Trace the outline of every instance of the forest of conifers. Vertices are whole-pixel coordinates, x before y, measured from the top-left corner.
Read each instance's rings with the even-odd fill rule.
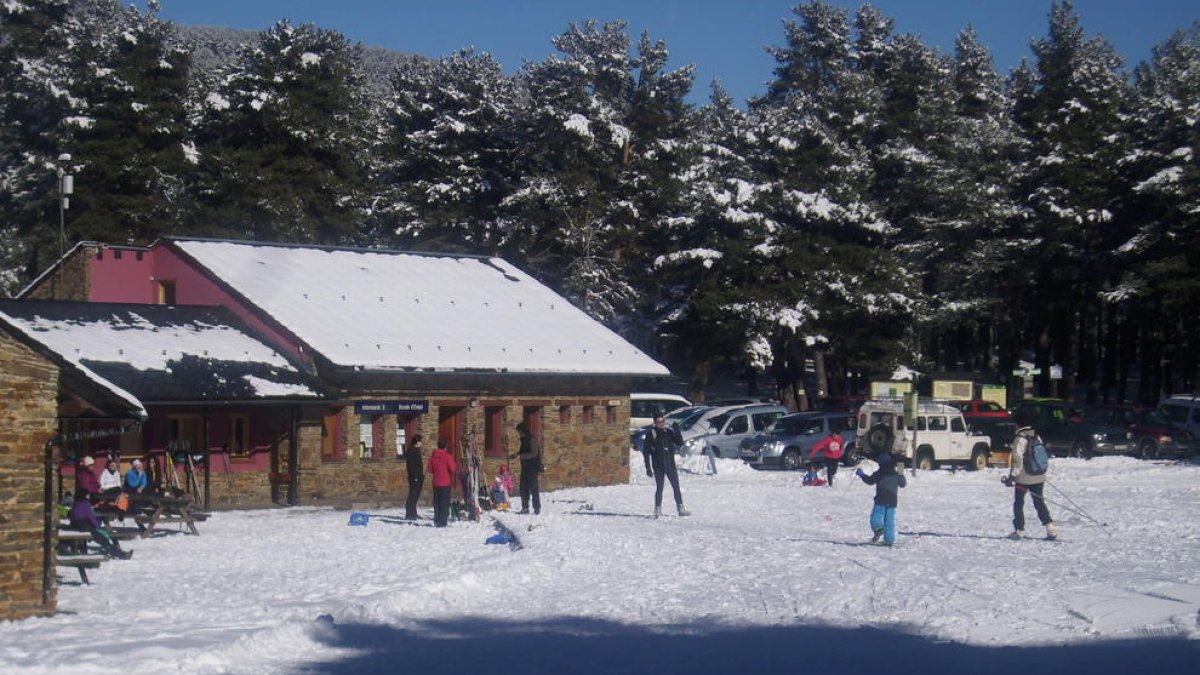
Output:
[[[1021,359],[1041,367],[1038,393],[1076,399],[1154,402],[1163,394],[1200,391],[1200,25],[1183,26],[1143,63],[1128,65],[1067,1],[1048,3],[1045,36],[1031,42],[1032,59],[1002,75],[970,27],[963,27],[951,54],[931,48],[867,4],[854,13],[818,1],[796,5],[771,51],[778,65],[761,95],[739,103],[713,83],[708,105],[691,105],[692,67],[669,64],[668,45],[648,35],[629,36],[624,23],[573,23],[551,39],[557,53],[509,74],[489,54],[466,50],[437,60],[402,55],[385,62],[338,32],[282,21],[226,54],[211,33],[190,31],[110,0],[25,0],[0,4],[0,286],[13,295],[78,240],[138,245],[175,235],[497,255],[519,265],[667,365],[698,394],[719,374],[744,378],[750,387],[785,399],[860,390],[869,378],[903,366],[922,373],[963,372],[981,382],[1008,383]],[[68,209],[60,209],[60,173],[74,178]]]

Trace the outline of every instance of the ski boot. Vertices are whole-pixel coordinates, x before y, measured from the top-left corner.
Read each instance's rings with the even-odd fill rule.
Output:
[[[1056,528],[1053,523],[1046,523],[1046,534],[1045,538],[1052,541],[1057,539],[1058,534]]]
[[[1007,537],[1013,540],[1019,540],[1024,538],[1025,534],[1023,530],[1015,530]]]

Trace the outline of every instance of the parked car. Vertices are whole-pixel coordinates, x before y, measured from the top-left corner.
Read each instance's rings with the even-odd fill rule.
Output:
[[[711,401],[706,401],[706,404],[712,407],[726,407],[739,405],[762,404],[777,404],[778,401],[761,398],[743,397],[741,398],[729,398],[715,399]]]
[[[715,456],[726,458],[737,458],[742,441],[766,430],[774,421],[788,412],[786,408],[780,405],[753,404],[749,405],[715,408],[702,414],[688,429],[681,429],[684,440],[683,454],[700,454],[707,449]]]
[[[814,407],[814,411],[829,412],[841,412],[856,413],[858,409],[867,398],[855,395],[832,395],[818,398]]]
[[[690,406],[690,402],[684,397],[672,394],[658,393],[630,393],[630,432],[652,423],[656,415],[664,415],[679,408]]]
[[[1132,431],[1134,439],[1134,454],[1144,459],[1151,459],[1163,457],[1184,457],[1189,456],[1200,450],[1196,436],[1169,421],[1163,413],[1158,410],[1134,405],[1100,405],[1089,409],[1086,415],[1110,424],[1128,427]]]
[[[709,406],[685,406],[664,414],[664,420],[668,428],[673,428],[677,426],[682,430],[685,426],[689,428],[705,413],[713,408]],[[633,447],[640,451],[642,450],[644,437],[651,424],[648,423],[631,431],[631,443]]]
[[[950,405],[960,410],[969,423],[973,418],[982,417],[1010,419],[1011,413],[995,401],[980,399],[949,401]]]
[[[853,466],[861,460],[854,423],[854,416],[843,412],[801,412],[780,417],[763,433],[755,435],[742,443],[739,455],[750,467],[757,469],[775,467],[787,470],[796,470],[810,463],[809,455],[815,445],[835,432],[841,433],[843,441],[843,455],[841,463],[846,466]]]
[[[1088,420],[1082,408],[1058,401],[1040,400],[1025,400],[1018,403],[1012,410],[1012,415],[1018,426],[1032,426],[1043,440],[1051,453],[1066,456],[1090,458],[1098,454],[1131,454],[1134,449],[1133,433],[1126,427],[1107,423],[1097,419]]]
[[[1171,423],[1187,431],[1196,437],[1200,437],[1200,397],[1191,395],[1174,395],[1160,401],[1158,408]]]
[[[916,468],[924,470],[934,469],[943,464],[963,465],[970,470],[985,469],[989,463],[990,445],[988,437],[969,430],[960,410],[946,404],[929,402],[918,402],[915,418],[911,427],[904,425],[903,402],[895,399],[868,400],[860,407],[857,417],[857,431],[859,443],[865,446],[867,456],[873,457],[883,452],[890,452],[896,460],[907,459],[913,461]],[[912,446],[915,431],[915,452]]]

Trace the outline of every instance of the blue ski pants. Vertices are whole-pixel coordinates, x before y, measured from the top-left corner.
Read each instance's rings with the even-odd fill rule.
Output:
[[[875,505],[870,516],[870,525],[873,532],[882,529],[884,532],[884,543],[889,545],[894,544],[896,537],[896,530],[895,519],[896,507],[890,507],[879,505]]]

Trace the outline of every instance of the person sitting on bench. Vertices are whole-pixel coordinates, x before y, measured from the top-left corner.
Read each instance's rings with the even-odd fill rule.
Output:
[[[93,538],[100,546],[103,552],[111,558],[122,559],[130,559],[133,551],[126,551],[122,550],[119,543],[97,517],[91,503],[91,498],[86,489],[80,488],[76,493],[70,512],[70,523],[72,528],[81,531],[90,532]]]

